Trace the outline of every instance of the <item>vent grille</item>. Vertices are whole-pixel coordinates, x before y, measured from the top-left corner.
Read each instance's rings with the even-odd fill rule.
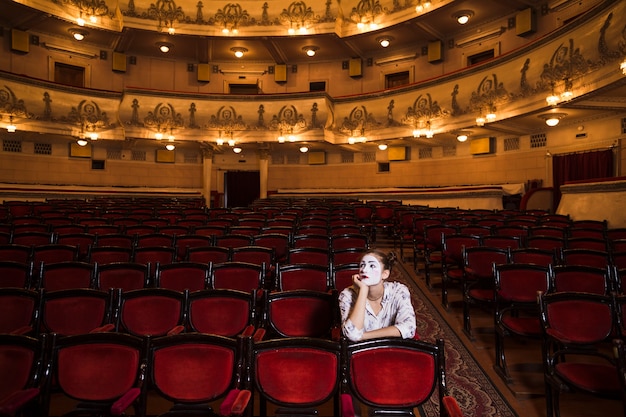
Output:
[[[507,152],[505,151],[519,150],[520,148],[520,138],[518,137],[514,137],[510,138],[505,138],[504,141],[504,151]]]
[[[365,152],[363,155],[363,161],[366,162],[375,162],[376,160],[376,153],[374,152]]]
[[[444,146],[443,149],[443,156],[446,157],[451,157],[456,156],[456,146]]]
[[[19,140],[3,140],[3,150],[4,152],[8,152],[21,153],[22,151],[22,142]]]
[[[278,165],[284,165],[285,163],[285,155],[282,153],[274,153],[276,154],[272,154],[272,163]]]
[[[146,153],[145,151],[135,150],[133,152],[132,150],[131,159],[134,161],[146,161]]]
[[[429,147],[425,148],[420,148],[419,151],[419,159],[432,159],[432,147]]]
[[[300,162],[300,154],[292,153],[287,155],[287,164],[299,164]]]
[[[541,133],[539,134],[531,135],[530,140],[530,147],[532,148],[536,148],[545,147],[547,144],[547,137],[545,133]]]
[[[626,118],[622,118],[621,121],[621,132],[622,134],[626,134]]]
[[[45,155],[52,155],[52,144],[36,143],[34,145],[34,154]]]
[[[122,158],[122,151],[120,150],[114,150],[108,149],[107,152],[107,159],[114,160],[121,160]]]
[[[184,163],[193,164],[199,163],[198,162],[198,154],[196,153],[188,152],[184,154]]]
[[[354,163],[354,154],[350,152],[342,152],[341,155],[341,163]]]

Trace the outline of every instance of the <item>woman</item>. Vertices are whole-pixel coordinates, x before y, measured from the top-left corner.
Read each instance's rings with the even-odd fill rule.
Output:
[[[353,275],[353,285],[343,290],[339,297],[343,333],[350,341],[355,341],[383,337],[394,337],[411,338],[415,337],[416,327],[415,311],[411,303],[411,296],[407,286],[399,282],[386,281],[390,276],[392,264],[396,261],[396,257],[394,253],[385,254],[378,250],[367,250],[361,258],[359,274]]]

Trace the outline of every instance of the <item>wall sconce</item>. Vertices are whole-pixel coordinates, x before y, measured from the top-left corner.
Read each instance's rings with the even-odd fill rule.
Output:
[[[430,120],[429,120],[424,123],[423,120],[419,121],[419,127],[416,123],[416,125],[413,131],[413,137],[418,138],[422,136],[422,135],[426,137],[427,138],[433,138],[434,134],[434,132],[431,127],[431,123]]]
[[[301,148],[299,149],[301,153],[305,153],[308,152],[309,148],[306,146],[301,146],[303,147],[299,147]]]
[[[230,49],[234,54],[237,58],[242,58],[244,54],[244,53],[248,52],[248,49],[243,47],[232,47],[234,48],[230,48]]]
[[[537,117],[539,117],[545,120],[546,125],[550,126],[551,127],[557,126],[562,118],[563,118],[568,115],[564,113],[550,113],[548,114],[544,114]]]
[[[474,16],[474,12],[470,10],[461,10],[453,15],[453,17],[459,24],[464,25],[468,23],[470,19],[470,18]]]
[[[561,98],[563,101],[567,101],[571,99],[574,95],[573,90],[573,83],[569,78],[565,78],[564,81],[564,90],[562,94],[561,93]]]
[[[162,140],[163,138],[163,133],[159,131],[158,130],[156,134],[155,132],[155,139],[158,140]]]
[[[7,132],[12,133],[14,133],[15,132],[17,128],[16,125],[13,124],[13,117],[11,114],[9,117],[9,124],[6,126]]]
[[[378,149],[382,151],[386,150],[388,147],[388,145],[383,143],[382,143],[378,145]]]
[[[476,118],[476,125],[479,127],[481,127],[485,125],[486,121],[486,119],[482,116],[480,116]]]
[[[94,141],[98,140],[99,136],[98,133],[94,132],[92,132],[89,134],[89,138],[93,141]]]
[[[222,146],[224,143],[224,139],[220,138],[219,137],[216,141],[216,142],[218,146]]]
[[[303,48],[304,53],[305,52],[307,56],[311,57],[315,56],[316,52],[319,50],[319,47],[315,46],[306,46],[304,47]]]
[[[240,147],[233,147],[233,152],[237,154],[238,154],[242,152],[242,148]]]
[[[620,64],[620,68],[623,74],[626,75],[626,57]]]
[[[74,37],[74,39],[78,41],[82,41],[89,33],[88,31],[81,29],[72,28],[68,30],[70,34]]]

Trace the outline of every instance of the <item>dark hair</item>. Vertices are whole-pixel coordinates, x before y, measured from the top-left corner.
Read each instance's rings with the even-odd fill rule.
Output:
[[[378,249],[369,249],[364,251],[361,258],[367,255],[373,255],[377,257],[381,262],[384,270],[391,270],[393,266],[397,260],[397,256],[394,252],[390,252],[386,253]]]

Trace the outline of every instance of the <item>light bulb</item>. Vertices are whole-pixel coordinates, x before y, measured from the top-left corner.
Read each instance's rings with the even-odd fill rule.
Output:
[[[244,53],[242,52],[244,51],[238,50],[236,52],[235,50],[235,55],[238,59],[239,58],[243,57]]]

